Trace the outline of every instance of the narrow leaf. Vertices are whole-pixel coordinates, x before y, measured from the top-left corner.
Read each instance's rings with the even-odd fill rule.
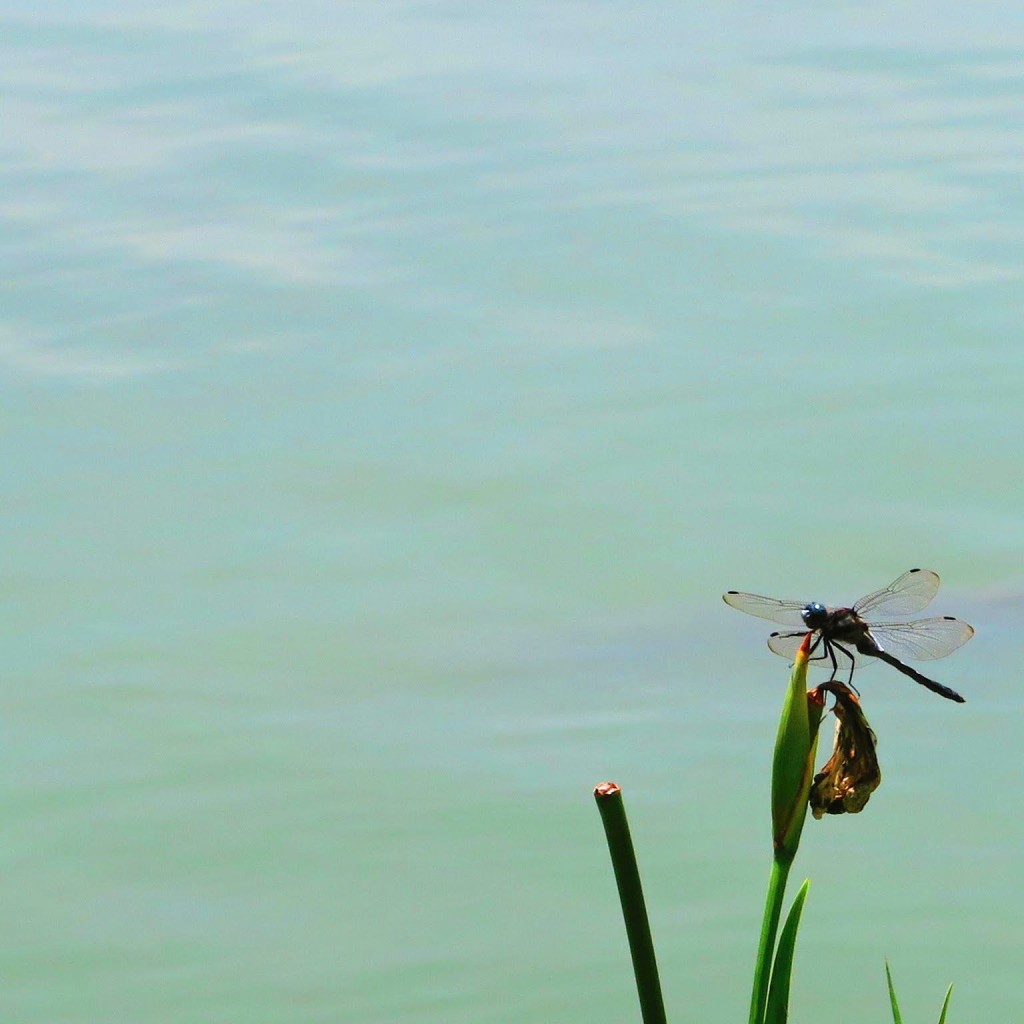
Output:
[[[947,1011],[949,1004],[953,987],[951,983],[945,997],[942,1008],[938,1024],[945,1024]]]
[[[893,1016],[894,1024],[902,1024],[902,1019],[898,1005],[890,968],[887,960],[885,964],[888,988]]]

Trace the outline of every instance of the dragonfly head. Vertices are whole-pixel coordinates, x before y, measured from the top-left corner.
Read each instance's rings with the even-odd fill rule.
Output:
[[[810,630],[818,629],[826,622],[828,614],[827,608],[819,602],[810,602],[801,610],[801,615],[806,627]]]

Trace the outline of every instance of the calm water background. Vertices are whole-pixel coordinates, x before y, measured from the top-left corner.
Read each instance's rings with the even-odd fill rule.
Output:
[[[946,583],[935,609],[973,620],[980,635],[935,674],[969,696],[959,708],[880,668],[860,682],[886,779],[862,816],[810,824],[795,874],[813,878],[795,979],[794,1012],[801,1020],[884,1020],[883,956],[890,957],[909,1018],[932,1019],[951,979],[956,1021],[1021,1018],[1021,685],[1024,242],[1024,17],[1000,7],[715,8],[697,4],[230,3],[0,3],[3,566],[4,664],[1,1012],[13,1022],[618,1021],[636,1016],[627,953],[590,787],[608,777],[625,785],[674,1019],[744,1021],[768,860],[766,771],[787,667],[763,648],[766,629],[721,604],[724,588],[846,601],[917,565],[939,568]]]

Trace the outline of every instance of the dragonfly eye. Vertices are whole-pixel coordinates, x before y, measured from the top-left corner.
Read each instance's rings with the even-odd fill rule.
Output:
[[[823,625],[827,618],[827,610],[825,606],[818,602],[811,602],[805,606],[801,613],[804,622],[808,629],[814,629],[819,628]]]

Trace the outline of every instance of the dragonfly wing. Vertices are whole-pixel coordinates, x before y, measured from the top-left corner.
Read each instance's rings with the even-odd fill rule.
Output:
[[[882,649],[897,657],[913,660],[934,660],[947,656],[971,639],[975,632],[972,626],[954,617],[945,616],[924,619],[903,623],[870,624],[870,632]]]
[[[807,602],[780,600],[749,593],[734,591],[729,591],[722,595],[725,602],[740,611],[784,625],[798,627],[804,626],[802,614]]]
[[[853,605],[855,612],[868,619],[874,615],[895,616],[910,615],[922,610],[932,601],[940,586],[940,578],[935,571],[924,569],[912,569],[900,576],[886,587],[863,597]]]
[[[770,649],[778,655],[786,658],[791,661],[795,659],[796,654],[802,643],[806,633],[788,633],[774,632],[769,637],[767,642]]]

